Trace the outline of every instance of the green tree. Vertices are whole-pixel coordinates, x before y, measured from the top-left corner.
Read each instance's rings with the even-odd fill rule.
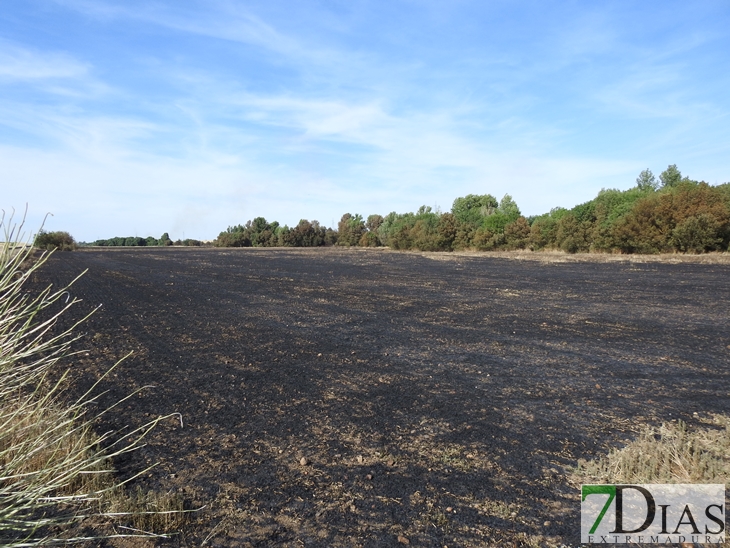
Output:
[[[345,213],[338,224],[338,245],[345,246],[357,246],[362,236],[366,231],[365,224],[361,215],[357,214],[353,215]]]
[[[326,232],[324,228],[320,226],[317,220],[310,222],[305,219],[301,219],[297,226],[290,230],[288,228],[283,235],[283,245],[288,245],[296,247],[316,247],[325,245],[325,240]]]
[[[388,226],[388,245],[394,249],[411,249],[413,245],[410,232],[416,222],[416,216],[412,213],[406,213],[404,214],[395,214]],[[384,226],[388,221],[387,217]]]
[[[381,226],[385,219],[380,215],[374,214],[368,217],[365,225],[369,232],[377,232],[378,228]]]
[[[660,174],[660,179],[662,186],[667,188],[676,187],[682,180],[682,176],[676,165],[674,164],[668,166],[666,170]]]
[[[636,180],[636,185],[639,190],[646,191],[650,191],[655,190],[659,187],[659,183],[656,179],[651,170],[647,168],[640,173]]]
[[[499,206],[498,202],[494,196],[488,194],[480,195],[469,194],[469,195],[455,199],[451,212],[457,219],[463,223],[470,223],[476,225],[480,225],[483,218],[493,213]]]
[[[520,218],[521,213],[516,203],[513,199],[509,194],[505,194],[499,204],[498,212],[506,216],[509,222],[514,222],[519,216]]]
[[[123,245],[126,246],[145,246],[147,241],[143,238],[139,237],[127,237]]]
[[[530,249],[536,250],[555,248],[559,247],[557,236],[558,228],[558,222],[569,213],[568,209],[557,207],[550,210],[550,212],[539,216],[533,219],[531,226],[531,232],[527,242]]]

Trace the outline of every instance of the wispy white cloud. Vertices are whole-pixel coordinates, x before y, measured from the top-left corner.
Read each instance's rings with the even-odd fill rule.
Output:
[[[85,112],[72,107],[60,109],[55,105],[30,105],[16,101],[7,101],[0,106],[0,120],[5,128],[11,128],[24,134],[33,136],[46,144],[51,143],[53,148],[68,151],[76,151],[90,158],[113,150],[126,155],[135,154],[134,142],[151,138],[153,134],[161,132],[161,128],[153,123],[128,117],[116,117]]]
[[[106,20],[121,19],[128,19],[217,39],[234,41],[254,45],[275,52],[290,54],[298,54],[302,52],[302,44],[290,36],[281,33],[255,15],[242,4],[230,1],[212,0],[201,2],[167,4],[156,2],[124,3],[101,0],[55,0],[58,4],[73,9],[90,17]]]
[[[630,186],[641,168],[662,166],[665,156],[681,151],[698,165],[711,154],[720,157],[729,144],[718,121],[727,115],[727,103],[686,84],[687,56],[707,45],[699,35],[682,45],[680,38],[648,42],[629,39],[618,7],[578,9],[552,15],[553,6],[525,19],[506,3],[481,13],[480,3],[439,4],[425,15],[420,3],[330,8],[317,2],[297,6],[224,1],[172,3],[99,0],[55,0],[64,14],[104,28],[115,55],[98,55],[87,46],[67,50],[33,41],[0,43],[0,84],[16,90],[0,106],[0,163],[14,190],[6,196],[17,204],[34,195],[42,201],[41,210],[67,211],[79,239],[90,239],[139,231],[141,236],[175,230],[174,237],[213,237],[224,227],[261,215],[291,224],[306,216],[329,224],[346,211],[364,213],[412,210],[423,204],[449,208],[455,197],[470,193],[512,194],[524,212],[533,214],[591,199],[601,187]],[[391,22],[379,16],[386,7],[401,17]],[[45,92],[43,102],[25,96],[25,90]],[[28,137],[25,148],[13,143],[16,134]],[[516,17],[523,27],[511,26]]]
[[[62,53],[40,51],[22,47],[9,41],[0,40],[0,81],[10,81],[14,82],[77,78],[87,75],[89,71],[89,65],[79,61],[72,56]]]

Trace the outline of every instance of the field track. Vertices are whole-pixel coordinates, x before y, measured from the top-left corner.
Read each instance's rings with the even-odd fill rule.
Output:
[[[419,254],[369,250],[174,249],[91,250],[54,254],[34,282],[41,286],[66,283],[85,268],[89,270],[71,291],[83,300],[75,316],[103,304],[86,326],[88,354],[73,358],[74,392],[81,392],[121,356],[135,352],[112,376],[101,405],[109,405],[139,386],[154,385],[112,413],[100,429],[139,425],[157,415],[181,412],[185,427],[173,421],[158,426],[144,449],[120,465],[123,475],[142,469],[148,461],[161,463],[139,482],[151,488],[182,492],[193,506],[208,505],[169,546],[245,546],[403,546],[439,547],[579,543],[579,497],[577,488],[567,483],[565,470],[581,458],[592,458],[632,438],[643,425],[678,419],[696,424],[693,414],[730,413],[730,263],[601,261],[521,261],[487,255]]]

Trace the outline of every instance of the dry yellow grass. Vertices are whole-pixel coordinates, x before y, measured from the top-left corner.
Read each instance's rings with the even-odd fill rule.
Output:
[[[666,423],[658,428],[646,428],[637,439],[620,449],[613,450],[598,460],[580,462],[571,478],[577,483],[727,483],[730,478],[730,417],[714,414],[706,423],[705,427],[691,430],[682,421]]]
[[[5,229],[5,243],[0,245],[0,545],[7,547],[34,546],[77,542],[72,533],[74,525],[89,517],[111,519],[130,524],[127,529],[134,536],[159,536],[151,531],[169,531],[178,526],[184,515],[181,498],[169,494],[149,493],[139,490],[132,492],[115,480],[111,464],[113,458],[136,449],[149,431],[160,421],[171,416],[155,419],[139,428],[114,439],[108,434],[97,436],[93,427],[103,414],[113,412],[113,407],[96,414],[90,412],[98,382],[77,401],[63,401],[62,394],[66,374],[54,383],[48,383],[49,372],[75,353],[70,347],[79,337],[74,330],[85,318],[60,333],[56,330],[57,320],[78,301],[68,297],[69,285],[60,289],[47,288],[36,295],[29,294],[24,285],[45,262],[47,253],[34,258],[31,246],[13,243],[23,238],[18,236],[22,226],[9,228],[3,213],[0,224]],[[97,536],[121,536],[101,533]]]

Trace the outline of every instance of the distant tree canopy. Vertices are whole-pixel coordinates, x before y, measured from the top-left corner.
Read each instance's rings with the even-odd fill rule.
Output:
[[[146,238],[136,237],[117,237],[97,240],[88,244],[81,245],[102,246],[112,247],[121,246],[138,247],[143,246],[147,247],[152,246],[172,246],[174,242],[170,239],[169,235],[166,231],[159,239],[149,236]],[[203,245],[200,241],[187,239],[183,241],[177,240],[174,245]]]
[[[269,223],[264,217],[258,217],[243,225],[230,226],[220,234],[213,244],[218,247],[275,247],[279,246],[294,247],[314,247],[328,245],[334,245],[337,241],[337,232],[331,229],[322,227],[317,220],[309,221],[303,218],[296,227],[281,226],[276,221]]]
[[[641,171],[636,179],[636,185],[628,190],[603,189],[593,200],[568,209],[557,207],[542,215],[525,218],[511,196],[507,194],[500,200],[489,194],[464,196],[455,199],[450,212],[433,211],[430,206],[422,206],[414,213],[373,214],[364,219],[362,215],[347,213],[342,216],[335,231],[314,221],[301,220],[295,228],[267,222],[263,217],[229,228],[218,236],[215,246],[264,247],[274,246],[311,247],[329,245],[370,247],[388,246],[394,249],[431,251],[478,250],[554,249],[569,252],[610,252],[637,253],[726,251],[730,242],[730,183],[714,186],[683,177],[676,165],[671,165],[656,178],[649,168]]]
[[[636,186],[625,191],[613,190],[602,190],[595,199],[555,215],[551,212],[533,219],[529,243],[532,249],[560,249],[570,252],[610,252],[617,251],[625,253],[689,252],[694,253],[727,250],[730,242],[730,184],[715,186],[685,178],[673,164],[660,175],[661,187],[648,169],[637,177]]]

